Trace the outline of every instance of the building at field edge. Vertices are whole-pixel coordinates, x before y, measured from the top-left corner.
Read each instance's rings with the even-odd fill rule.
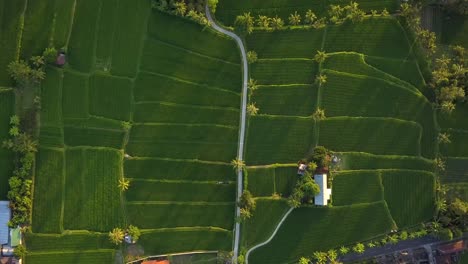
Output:
[[[327,174],[315,174],[314,177],[315,182],[319,185],[320,191],[315,197],[314,200],[315,205],[325,206],[328,205],[328,202],[330,199],[332,191],[328,186]]]

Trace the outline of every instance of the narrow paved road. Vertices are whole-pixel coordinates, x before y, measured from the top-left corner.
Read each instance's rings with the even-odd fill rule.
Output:
[[[243,80],[242,97],[241,110],[240,125],[238,147],[237,160],[243,160],[244,145],[245,139],[246,115],[247,100],[248,80],[248,66],[247,57],[244,45],[242,40],[239,36],[232,32],[224,29],[216,24],[211,15],[208,5],[206,5],[205,12],[206,10],[206,15],[212,26],[215,30],[232,38],[236,41],[240,49],[242,57],[243,69]],[[239,249],[240,227],[240,223],[236,221],[235,230],[235,234],[233,254],[233,258],[237,260]],[[242,194],[243,188],[243,171],[239,169],[237,177],[237,202]],[[236,217],[240,217],[240,208],[236,206]]]
[[[290,208],[280,221],[272,234],[269,238],[269,239],[261,243],[256,245],[248,250],[246,254],[245,259],[246,264],[248,264],[248,260],[250,253],[256,249],[265,245],[269,243],[274,237],[281,226],[282,224],[289,215],[293,210],[295,208]]]

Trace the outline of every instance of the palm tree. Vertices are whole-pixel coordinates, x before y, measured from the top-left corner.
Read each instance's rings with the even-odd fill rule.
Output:
[[[356,244],[353,248],[353,251],[360,254],[364,253],[365,249],[365,248],[364,244],[360,243]]]
[[[385,17],[390,15],[389,14],[389,13],[385,7],[384,9],[381,13],[381,15]]]
[[[258,114],[259,109],[255,106],[255,103],[252,103],[247,106],[247,111],[250,116],[254,116]]]
[[[234,170],[239,171],[245,169],[246,166],[244,161],[236,158],[231,161],[231,164]]]
[[[178,16],[183,16],[185,15],[187,10],[187,6],[186,6],[185,2],[181,1],[183,2],[177,2],[174,4],[175,8],[175,14],[180,15]]]
[[[250,78],[248,82],[248,86],[249,90],[251,90],[252,91],[257,89],[258,88],[256,80],[255,80],[251,78]]]
[[[321,63],[325,61],[327,57],[327,55],[325,51],[317,51],[317,53],[314,57],[314,60],[319,63]]]
[[[277,16],[271,19],[271,24],[273,28],[277,30],[282,28],[284,25],[284,21],[280,18]]]
[[[320,85],[322,85],[326,83],[327,81],[327,76],[325,75],[319,74],[316,78],[316,82]]]
[[[301,15],[298,14],[296,10],[294,14],[290,14],[289,19],[289,23],[292,25],[296,26],[300,24],[301,20]]]
[[[258,56],[256,52],[254,51],[248,51],[247,54],[247,60],[249,64],[255,63],[258,59]]]
[[[310,259],[303,257],[302,256],[299,260],[298,264],[309,264],[310,263]]]
[[[119,228],[114,228],[108,235],[110,240],[113,244],[118,245],[122,243],[125,235],[123,230]]]
[[[438,138],[438,142],[440,143],[447,144],[451,143],[450,136],[450,134],[448,133],[439,133]]]
[[[121,178],[120,180],[119,178],[119,183],[118,185],[121,190],[121,191],[125,191],[128,190],[129,186],[130,186],[130,182],[129,180],[125,178]]]
[[[327,254],[324,252],[314,252],[313,255],[315,259],[317,264],[325,264],[327,261]]]
[[[340,254],[344,255],[348,253],[349,251],[349,249],[347,247],[343,246],[341,246],[339,250],[340,252]]]
[[[257,21],[257,25],[258,27],[262,27],[267,29],[270,28],[270,18],[266,16],[259,15]]]
[[[437,169],[440,171],[445,171],[445,162],[441,159],[443,158],[437,157],[434,161],[435,164]]]
[[[255,19],[251,16],[250,12],[246,12],[248,13],[245,13],[236,17],[236,19],[234,23],[237,28],[242,32],[245,32],[249,34],[253,32],[254,20]]]
[[[314,119],[318,121],[318,120],[322,120],[326,118],[325,113],[326,112],[322,109],[318,108],[314,113],[312,116]]]
[[[332,249],[330,250],[328,250],[327,255],[328,255],[328,259],[332,262],[336,261],[336,260],[338,256],[337,251]]]
[[[10,136],[15,137],[19,135],[20,133],[19,128],[16,126],[14,126],[10,128],[9,133]]]
[[[455,108],[455,105],[451,102],[444,102],[441,104],[441,108],[442,112],[449,114],[452,113]]]
[[[442,198],[441,199],[437,199],[436,204],[436,206],[437,210],[443,213],[447,211],[448,207],[447,206],[446,200]]]
[[[18,116],[16,115],[14,115],[10,117],[10,124],[14,126],[19,126],[20,122],[20,120]]]
[[[309,10],[311,9],[307,10],[305,17],[305,23],[310,24],[310,25],[314,23],[314,22],[317,18],[316,14],[311,10]]]

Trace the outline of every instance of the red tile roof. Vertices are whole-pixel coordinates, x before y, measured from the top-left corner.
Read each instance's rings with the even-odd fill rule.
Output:
[[[140,264],[170,264],[169,260],[146,260],[148,261],[144,261]]]
[[[463,240],[457,242],[445,245],[438,247],[438,249],[441,253],[445,254],[449,254],[464,250],[466,247],[466,246]]]

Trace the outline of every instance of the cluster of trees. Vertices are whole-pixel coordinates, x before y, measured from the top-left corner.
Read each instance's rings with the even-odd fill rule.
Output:
[[[111,231],[110,231],[108,235],[110,240],[113,244],[118,245],[122,243],[124,241],[125,235],[127,235],[131,236],[133,244],[134,243],[136,243],[141,235],[141,232],[138,227],[131,225],[129,225],[125,231],[123,229],[119,228],[115,228]]]
[[[323,264],[327,263],[336,264],[340,263],[338,260],[338,256],[343,255],[350,253],[354,253],[363,254],[367,249],[372,248],[383,246],[390,244],[395,244],[401,241],[422,237],[428,235],[428,231],[424,227],[419,230],[412,232],[403,231],[399,233],[392,234],[377,240],[373,240],[366,243],[358,243],[349,247],[343,246],[339,248],[335,249],[328,250],[327,252],[314,252],[311,258],[303,257],[299,259],[298,264],[307,264],[314,263]]]
[[[208,4],[210,8],[211,12],[215,12],[218,0],[152,0],[152,8],[165,12],[190,19],[202,25],[206,26],[210,24],[208,20],[204,14],[205,9],[205,5]]]
[[[414,32],[416,40],[419,42],[424,49],[427,57],[432,57],[435,53],[437,48],[436,43],[436,37],[435,33],[421,28],[420,10],[420,6],[416,5],[411,5],[407,3],[403,3],[400,7],[401,11],[401,14],[404,19],[406,26]]]
[[[310,9],[303,15],[302,15],[296,11],[290,14],[287,20],[288,26],[300,26],[298,25],[311,26],[317,29],[325,27],[327,23],[335,24],[342,23],[348,20],[354,23],[361,22],[365,17],[366,13],[361,9],[359,7],[358,3],[352,1],[347,5],[343,6],[339,5],[330,5],[328,12],[329,17],[318,18],[316,14]],[[273,17],[269,17],[264,15],[259,15],[255,18],[248,12],[236,17],[234,25],[236,29],[239,33],[245,33],[250,34],[253,30],[255,26],[262,29],[271,30],[278,30],[284,27],[286,23],[283,19],[277,16]],[[381,13],[382,16],[388,16],[389,12],[385,9]],[[371,11],[372,16],[376,16],[378,12],[376,9]]]
[[[442,198],[437,201],[437,207],[438,211],[436,221],[432,222],[430,226],[432,233],[442,239],[446,240],[450,240],[456,237],[461,237],[468,229],[468,203],[456,198],[448,202]]]
[[[4,141],[2,146],[17,154],[17,159],[15,169],[12,176],[9,180],[9,185],[10,189],[7,196],[10,202],[10,206],[12,213],[12,218],[9,223],[9,226],[13,228],[19,226],[23,226],[29,224],[32,206],[31,189],[32,182],[31,177],[32,170],[35,159],[35,154],[37,151],[37,142],[28,134],[22,131],[20,127],[20,120],[18,116],[12,116],[10,119],[10,123],[11,127],[9,132],[10,138]]]
[[[256,206],[256,202],[253,198],[252,194],[247,190],[244,190],[238,202],[238,206],[240,207],[240,220],[243,221],[250,218],[255,210]]]
[[[432,79],[429,85],[435,91],[438,107],[445,113],[451,113],[455,108],[456,102],[466,102],[468,90],[468,71],[467,64],[465,57],[466,52],[464,48],[460,46],[455,46],[451,48],[449,53],[443,55],[435,60],[434,67],[432,74]]]
[[[40,56],[34,56],[29,59],[29,62],[24,60],[15,61],[11,62],[8,66],[8,73],[16,83],[16,88],[29,88],[37,86],[45,77],[45,66],[48,62],[49,64],[54,63],[57,55],[57,50],[52,47],[44,50],[43,54]]]

